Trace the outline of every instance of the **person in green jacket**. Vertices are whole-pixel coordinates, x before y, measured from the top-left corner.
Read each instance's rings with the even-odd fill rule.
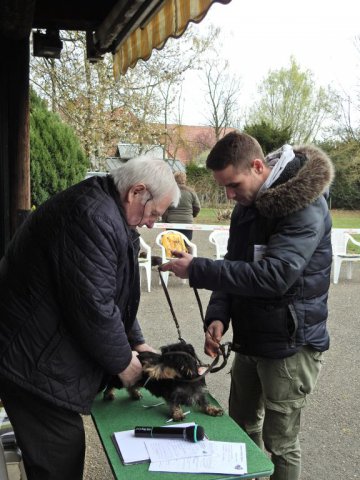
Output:
[[[181,195],[179,203],[177,207],[169,207],[162,217],[162,220],[167,223],[193,224],[193,219],[199,214],[201,208],[199,199],[195,191],[190,187],[186,185],[187,176],[185,172],[175,172],[174,177],[181,191]],[[191,229],[181,229],[176,228],[172,229],[183,233],[189,240],[192,240],[193,230]]]

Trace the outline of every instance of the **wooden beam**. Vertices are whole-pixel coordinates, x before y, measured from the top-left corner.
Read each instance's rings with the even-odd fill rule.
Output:
[[[7,49],[4,50],[5,56],[2,60],[2,67],[0,70],[0,259],[3,255],[10,238],[10,192],[9,169],[8,140],[8,113],[9,109],[8,104],[8,86],[7,57],[9,53]],[[0,34],[0,44],[3,45],[5,40]]]
[[[30,184],[30,149],[29,126],[29,37],[24,38],[26,39],[12,41],[12,54],[8,63],[9,87],[9,160],[10,182],[10,229],[12,235],[24,219],[30,210],[31,205]]]
[[[30,210],[30,156],[29,133],[29,38],[35,5],[35,0],[0,0],[0,44],[2,48],[2,53],[0,73],[0,257],[2,257],[13,234]]]
[[[0,42],[3,48],[2,67],[0,71],[0,113],[1,117],[0,126],[0,258],[4,253],[7,245],[18,227],[29,213],[31,204],[30,189],[30,154],[29,131],[29,37],[20,40],[0,35]]]

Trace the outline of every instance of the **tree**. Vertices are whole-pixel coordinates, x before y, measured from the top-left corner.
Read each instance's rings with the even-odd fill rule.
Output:
[[[360,126],[359,122],[360,106],[360,95],[359,82],[360,78],[358,78],[357,87],[353,90],[352,94],[350,94],[344,90],[337,93],[334,99],[338,104],[338,109],[336,117],[334,120],[334,124],[329,129],[329,134],[330,138],[337,138],[343,142],[360,142]],[[354,45],[359,55],[360,60],[360,35],[355,37]]]
[[[88,162],[79,141],[71,128],[62,122],[57,114],[48,111],[45,101],[40,98],[31,90],[30,117],[30,158],[32,202],[36,207],[56,193],[83,179],[88,166]]]
[[[332,99],[333,92],[330,87],[316,87],[312,72],[308,70],[302,70],[293,57],[290,57],[290,67],[271,71],[258,88],[260,99],[250,111],[248,123],[255,123],[265,121],[275,128],[282,130],[289,128],[292,133],[291,143],[304,143],[315,140],[322,128],[334,113],[334,103]]]
[[[245,125],[243,130],[246,133],[257,139],[261,146],[265,154],[267,154],[279,148],[286,143],[289,143],[291,136],[291,132],[289,127],[283,129],[279,129],[271,125],[265,121],[263,121],[257,124]]]
[[[155,51],[147,62],[140,61],[116,82],[113,76],[111,55],[105,55],[103,61],[93,64],[86,61],[86,49],[85,34],[78,32],[62,32],[64,47],[60,60],[32,59],[31,79],[36,90],[42,97],[47,99],[53,110],[57,112],[73,127],[81,141],[87,155],[91,159],[93,168],[99,167],[102,159],[110,154],[108,145],[116,145],[120,142],[138,144],[139,154],[154,146],[166,142],[168,116],[175,106],[184,73],[191,68],[198,68],[199,58],[213,41],[213,31],[202,39],[195,35],[189,27],[181,39],[169,39],[161,52]]]
[[[194,162],[190,162],[186,167],[187,180],[188,184],[194,188],[199,198],[202,205],[209,205],[217,206],[226,202],[226,195],[225,190],[217,185],[214,179],[211,171],[198,165]]]
[[[216,59],[206,61],[204,72],[206,81],[207,91],[207,101],[209,109],[207,120],[210,125],[214,128],[215,136],[217,142],[225,133],[226,129],[235,125],[238,111],[238,99],[240,92],[240,79],[235,75],[230,75],[229,70],[229,64],[227,60],[219,61],[218,55]]]
[[[336,208],[355,210],[360,209],[360,143],[352,140],[347,142],[329,142],[321,144],[321,147],[328,153],[334,164],[335,168],[335,178],[330,191],[331,195],[331,207]]]
[[[349,95],[345,93],[337,93],[334,97],[334,102],[337,102],[338,106],[337,112],[334,118],[334,122],[328,129],[328,133],[327,137],[332,139],[337,138],[341,142],[360,141],[360,131],[359,127],[355,127],[354,124],[353,113],[354,115],[353,101]]]

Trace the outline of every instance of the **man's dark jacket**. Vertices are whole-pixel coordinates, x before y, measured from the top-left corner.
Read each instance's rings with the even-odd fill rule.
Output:
[[[326,326],[328,312],[327,304],[332,256],[331,243],[331,221],[325,197],[333,177],[333,166],[324,152],[312,146],[301,146],[294,149],[296,156],[285,168],[278,180],[259,196],[251,207],[236,206],[232,216],[227,254],[225,260],[215,261],[195,257],[189,267],[190,286],[214,290],[205,316],[207,326],[214,320],[221,320],[227,329],[231,319],[233,330],[233,350],[244,354],[275,358],[282,358],[294,354],[302,345],[311,345],[316,351],[323,351],[329,348],[329,338]],[[255,250],[260,251],[260,255],[254,257]]]
[[[121,372],[129,365],[132,356],[131,346],[144,342],[136,316],[140,295],[137,257],[139,245],[138,234],[126,225],[118,194],[111,177],[92,177],[53,197],[32,213],[15,235],[0,265],[0,383],[3,376],[25,389],[59,406],[83,413],[89,413],[92,402],[104,377]]]

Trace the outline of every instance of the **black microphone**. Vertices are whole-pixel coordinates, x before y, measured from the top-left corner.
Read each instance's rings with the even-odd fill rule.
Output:
[[[182,427],[155,427],[139,426],[135,427],[134,431],[135,437],[158,438],[163,438],[182,439],[187,440],[192,442],[196,442],[204,439],[205,433],[203,427],[198,425],[192,425],[194,426]]]

